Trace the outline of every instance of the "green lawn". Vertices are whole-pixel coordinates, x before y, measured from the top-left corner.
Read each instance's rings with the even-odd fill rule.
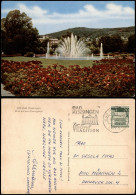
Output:
[[[93,62],[94,61],[88,60],[65,60],[49,59],[42,58],[26,57],[21,56],[17,57],[2,57],[2,59],[6,60],[19,61],[23,61],[27,62],[25,61],[37,60],[42,62],[43,67],[47,67],[49,65],[55,64],[62,65],[66,66],[66,67],[70,65],[80,65],[82,67],[92,66]]]

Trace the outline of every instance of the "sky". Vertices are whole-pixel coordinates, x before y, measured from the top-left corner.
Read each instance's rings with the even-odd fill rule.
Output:
[[[1,18],[5,18],[9,11],[17,9],[21,11],[21,13],[24,12],[32,19],[33,27],[36,27],[38,30],[40,35],[56,32],[70,28],[80,27],[95,28],[110,28],[134,26],[135,24],[135,1],[2,1],[1,8]]]

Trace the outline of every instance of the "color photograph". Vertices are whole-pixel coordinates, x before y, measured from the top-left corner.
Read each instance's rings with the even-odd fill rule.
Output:
[[[56,98],[65,97],[69,98],[74,97],[135,97],[135,1],[2,1],[1,8],[1,96],[5,97],[9,96],[18,97],[52,97]]]

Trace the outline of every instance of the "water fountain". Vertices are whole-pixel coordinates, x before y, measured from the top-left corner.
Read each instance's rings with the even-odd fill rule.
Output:
[[[71,37],[64,38],[63,42],[62,40],[61,43],[60,42],[59,46],[56,50],[56,52],[60,54],[61,56],[66,57],[73,58],[77,58],[85,56],[90,52],[89,48],[87,48],[85,43],[81,40],[79,40],[81,39],[77,40],[77,36],[74,36],[72,32]]]
[[[49,41],[47,44],[47,49],[46,58],[50,57],[49,56],[49,49],[50,51],[49,46]]]
[[[69,60],[99,60],[103,58],[103,45],[101,42],[100,49],[100,56],[97,57],[92,54],[93,55],[89,56],[90,50],[86,45],[86,44],[83,40],[79,39],[78,41],[76,34],[74,37],[73,33],[71,33],[71,37],[67,37],[62,40],[59,44],[58,48],[55,50],[55,54],[54,56],[50,56],[49,53],[49,43],[48,41],[47,48],[46,58],[52,59]]]
[[[101,42],[100,51],[100,58],[103,58],[103,44]]]

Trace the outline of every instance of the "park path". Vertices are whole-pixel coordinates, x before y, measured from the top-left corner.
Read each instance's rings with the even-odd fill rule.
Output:
[[[10,92],[4,89],[4,85],[2,83],[1,86],[1,96],[16,96],[14,95]]]

